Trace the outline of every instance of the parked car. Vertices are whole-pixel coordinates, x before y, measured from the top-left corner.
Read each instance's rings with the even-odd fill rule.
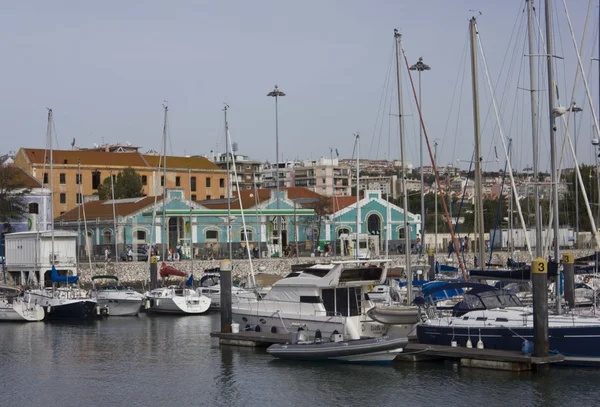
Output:
[[[148,261],[148,253],[144,247],[138,246],[137,250],[133,250],[129,251],[128,249],[123,250],[120,255],[120,260],[125,261],[141,261],[145,262]],[[155,256],[159,262],[161,256]]]

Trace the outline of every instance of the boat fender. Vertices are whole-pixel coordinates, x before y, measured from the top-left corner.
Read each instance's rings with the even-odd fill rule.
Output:
[[[150,300],[146,300],[145,304],[145,308],[147,309],[151,308],[151,304]]]
[[[101,310],[99,306],[96,306],[96,313],[98,316],[101,315]]]
[[[583,281],[585,284],[589,283],[590,279],[589,276],[586,276]]]
[[[160,302],[159,298],[158,300],[157,298],[155,302],[156,306],[159,306]]]
[[[534,349],[534,345],[533,342],[526,340],[525,339],[522,345],[522,353],[526,355],[530,355],[533,354]]]
[[[47,310],[48,315],[51,311],[51,305],[48,305]]]

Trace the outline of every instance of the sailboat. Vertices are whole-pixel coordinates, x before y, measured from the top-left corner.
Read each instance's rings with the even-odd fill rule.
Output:
[[[55,265],[54,234],[54,223],[51,230],[51,275],[52,287],[45,288],[43,286],[37,289],[27,290],[24,294],[24,300],[29,303],[40,304],[45,310],[47,320],[88,320],[100,316],[107,315],[106,309],[99,307],[96,300],[91,298],[85,290],[73,286],[73,284],[78,284],[79,278],[76,276],[60,276]],[[52,129],[52,110],[48,108],[48,122],[47,133],[50,145],[50,201],[53,202],[53,151],[52,144],[53,140]],[[41,273],[40,284],[44,284],[44,273]],[[66,284],[66,286],[59,286],[59,284]]]
[[[210,298],[200,294],[193,289],[193,273],[188,278],[186,285],[172,285],[165,287],[155,288],[146,294],[146,311],[150,313],[183,314],[201,314],[205,312],[210,308],[211,302]],[[164,108],[163,143],[163,191],[162,213],[163,239],[167,239],[168,231],[166,216],[166,191],[167,187],[166,182],[166,157],[167,135],[168,113],[168,107],[165,103]],[[163,261],[160,271],[160,276],[165,279],[171,276],[182,277],[186,277],[185,273],[170,266],[165,263],[166,255],[166,240],[163,243]]]
[[[518,351],[527,349],[527,342],[533,339],[536,328],[532,309],[523,305],[515,294],[489,287],[485,289],[473,289],[465,293],[463,301],[455,306],[451,317],[428,318],[423,324],[417,327],[417,335],[421,343],[430,344],[449,345],[456,341],[460,347],[470,342],[470,338],[480,338],[486,348]],[[600,349],[597,344],[600,333],[600,319],[596,316],[583,316],[574,314],[560,315],[560,297],[557,301],[557,315],[548,315],[547,330],[549,348],[555,352],[565,355],[565,364],[588,365],[600,366]],[[555,113],[553,108],[554,98],[554,78],[551,58],[549,58],[548,71],[551,129],[554,128]],[[550,22],[551,18],[550,0],[546,0],[547,55],[552,55]],[[551,154],[551,168],[553,180],[556,176],[555,158],[555,149],[552,145]],[[553,209],[557,214],[558,204],[556,183],[553,181]],[[470,22],[472,44],[475,40],[476,23],[474,17]],[[532,2],[528,2],[528,14],[531,28]],[[558,233],[557,215],[554,231],[556,238]],[[555,257],[558,257],[558,245],[555,245]],[[543,353],[543,349],[536,349],[536,353]],[[553,134],[551,144],[555,142]]]
[[[20,296],[20,289],[16,287],[8,285],[0,284],[0,321],[21,321],[34,322],[43,320],[45,315],[44,309],[39,305],[26,300]]]

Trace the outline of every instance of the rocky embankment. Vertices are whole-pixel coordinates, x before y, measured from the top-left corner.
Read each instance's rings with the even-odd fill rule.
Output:
[[[90,284],[92,276],[102,274],[117,275],[122,283],[132,285],[147,286],[150,278],[149,264],[141,262],[122,262],[118,263],[94,263],[91,268],[83,266],[80,272],[80,282],[86,285]],[[337,260],[350,260],[350,258],[336,257],[319,257],[315,258],[305,257],[298,258],[283,258],[253,259],[252,266],[255,274],[261,274],[283,276],[290,272],[293,264],[326,263]],[[252,265],[246,260],[232,260],[233,268],[232,280],[237,281],[243,281],[249,274]],[[194,261],[193,266],[194,275],[200,277],[205,270],[220,266],[220,260],[211,261]],[[179,261],[177,262],[168,262],[168,264],[186,273],[192,272],[192,261]],[[437,259],[442,264],[458,266],[458,261],[455,255],[449,257],[443,253],[438,253]],[[509,254],[505,252],[493,253],[492,264],[506,264]],[[395,255],[390,257],[391,267],[403,267],[405,263],[405,256]],[[427,256],[420,258],[416,255],[412,255],[412,265],[423,265],[427,263]],[[515,261],[530,261],[529,256],[525,251],[515,255]],[[465,253],[466,267],[472,267],[474,257],[473,253]],[[591,254],[590,250],[577,250],[572,252],[578,257]]]

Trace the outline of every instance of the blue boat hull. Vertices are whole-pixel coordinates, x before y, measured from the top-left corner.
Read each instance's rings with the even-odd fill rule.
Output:
[[[95,319],[99,317],[96,312],[96,302],[90,301],[79,301],[77,302],[51,307],[50,313],[45,306],[46,315],[45,319],[50,321],[57,320],[65,321],[68,320],[74,320],[78,321]]]
[[[514,328],[490,327],[474,328],[418,325],[417,330],[417,335],[420,343],[450,346],[453,337],[460,347],[465,347],[469,336],[475,348],[480,336],[485,348],[504,350],[521,351],[524,340],[533,341],[533,328]],[[600,327],[562,327],[549,329],[549,352],[565,355],[565,364],[574,365],[581,365],[600,366]]]

